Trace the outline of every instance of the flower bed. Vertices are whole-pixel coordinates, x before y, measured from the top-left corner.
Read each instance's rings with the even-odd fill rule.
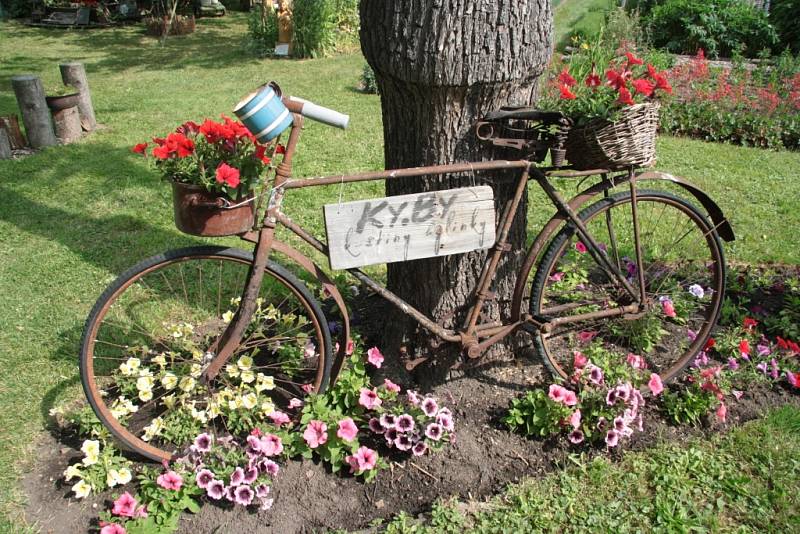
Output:
[[[786,55],[782,64],[775,67],[761,66],[751,69],[739,67],[715,68],[710,66],[701,49],[691,61],[673,67],[669,72],[676,99],[661,109],[661,128],[667,133],[701,138],[711,141],[721,141],[767,148],[800,148],[800,65]]]

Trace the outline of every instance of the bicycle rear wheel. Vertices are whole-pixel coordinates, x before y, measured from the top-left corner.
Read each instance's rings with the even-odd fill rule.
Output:
[[[185,448],[201,432],[243,435],[267,420],[272,411],[283,408],[292,398],[326,389],[331,369],[331,343],[327,322],[319,305],[304,285],[283,268],[270,262],[265,271],[256,312],[243,340],[223,370],[211,383],[203,384],[199,378],[213,356],[207,352],[234,314],[253,259],[251,253],[236,249],[209,246],[174,250],[148,259],[129,269],[107,288],[96,303],[87,320],[80,355],[81,380],[87,397],[97,416],[126,447],[153,460],[168,459]]]
[[[547,366],[554,376],[569,377],[575,353],[594,343],[620,354],[624,359],[629,352],[643,357],[649,369],[667,381],[678,374],[705,345],[719,316],[725,287],[725,265],[721,242],[714,228],[700,211],[688,202],[665,192],[646,190],[637,193],[643,265],[637,266],[630,193],[626,192],[610,196],[588,207],[579,214],[591,234],[637,290],[639,268],[644,271],[647,311],[634,318],[612,317],[563,324],[547,334],[535,333],[535,343]],[[574,316],[631,304],[633,300],[616,280],[612,281],[586,250],[573,225],[567,225],[553,240],[543,256],[532,284],[530,306],[531,315],[549,318]]]

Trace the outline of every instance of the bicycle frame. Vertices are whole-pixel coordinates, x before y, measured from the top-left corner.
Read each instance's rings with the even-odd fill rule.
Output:
[[[579,208],[600,192],[606,195],[611,188],[627,184],[631,190],[635,248],[637,265],[642,263],[636,200],[637,182],[641,180],[670,180],[693,194],[707,210],[721,236],[728,241],[733,239],[732,229],[716,204],[700,190],[680,178],[652,171],[637,174],[632,167],[615,176],[607,169],[576,171],[539,167],[527,160],[499,160],[474,162],[298,179],[291,179],[292,160],[303,123],[295,102],[283,99],[294,117],[283,160],[277,167],[264,217],[258,230],[239,236],[255,244],[254,259],[239,309],[224,333],[211,348],[216,355],[203,374],[208,381],[216,376],[237,347],[252,316],[267,260],[273,250],[284,253],[318,278],[333,296],[342,313],[345,322],[332,373],[334,380],[344,359],[349,329],[344,301],[333,283],[313,261],[291,247],[275,239],[275,229],[279,223],[321,253],[327,256],[328,246],[281,212],[283,195],[290,189],[453,173],[519,169],[514,195],[504,205],[497,227],[496,240],[483,265],[472,304],[462,327],[456,330],[445,328],[357,268],[347,269],[350,274],[445,342],[459,343],[467,357],[477,358],[489,347],[521,327],[547,333],[559,325],[620,316],[635,318],[647,310],[644,274],[640,271],[634,287],[592,236],[578,216]],[[544,246],[564,223],[572,224],[594,260],[630,297],[631,304],[580,314],[553,318],[533,317],[521,310],[527,278]],[[530,179],[537,182],[557,209],[557,213],[542,229],[533,243],[519,272],[513,297],[509,322],[502,324],[478,324],[483,304],[492,296],[489,290],[502,255],[512,249],[507,240],[513,220]],[[585,177],[599,176],[601,181],[566,201],[549,181],[549,177]],[[407,368],[411,369],[425,359],[407,362]]]

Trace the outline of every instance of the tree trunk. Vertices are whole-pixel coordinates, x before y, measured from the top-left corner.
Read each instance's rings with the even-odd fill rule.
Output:
[[[96,121],[89,87],[83,63],[71,62],[69,63],[63,63],[59,65],[63,83],[76,88],[80,94],[80,98],[78,108],[82,129],[88,132],[93,131],[96,127]]]
[[[520,156],[515,154],[493,152],[477,140],[471,127],[475,121],[486,113],[509,103],[530,104],[535,96],[535,85],[551,53],[552,18],[549,0],[362,0],[360,7],[362,51],[375,73],[381,96],[386,168],[395,168]],[[450,329],[462,326],[466,309],[470,305],[487,251],[477,251],[465,254],[388,265],[388,285],[391,290]],[[452,175],[387,181],[386,195],[393,195],[487,183],[494,185],[498,218],[515,185],[500,173],[485,175]],[[513,250],[503,257],[492,289],[497,297],[484,307],[486,320],[497,320],[510,300],[516,273],[524,255],[526,198],[522,202],[509,237]],[[419,331],[406,316],[398,312],[387,324],[387,345],[407,343],[415,357],[430,355],[431,334]],[[441,379],[458,351],[436,351],[437,374]],[[500,345],[493,352],[493,358],[509,347]]]
[[[32,148],[40,148],[57,144],[52,122],[50,111],[46,103],[43,87],[39,78],[31,75],[12,76],[12,84],[22,116],[27,136]]]
[[[27,146],[27,142],[20,129],[18,119],[16,115],[6,115],[4,116],[0,116],[0,128],[5,131],[9,138],[12,150],[17,150],[25,148]]]
[[[0,128],[0,159],[6,159],[10,158],[12,154],[10,141],[8,135],[4,129]]]
[[[56,136],[61,144],[68,144],[76,141],[80,139],[82,133],[81,120],[77,106],[69,108],[53,113]]]

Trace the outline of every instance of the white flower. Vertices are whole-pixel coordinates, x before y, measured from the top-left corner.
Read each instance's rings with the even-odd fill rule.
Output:
[[[118,484],[122,485],[126,484],[131,481],[132,477],[131,471],[127,468],[123,467],[116,471],[117,475],[116,480]]]
[[[176,399],[174,394],[173,394],[163,397],[162,401],[165,407],[166,407],[171,410],[175,407],[176,403]]]
[[[244,383],[250,383],[254,381],[255,379],[255,373],[251,370],[245,370],[241,372],[241,381]]]
[[[82,474],[79,468],[78,464],[72,464],[65,470],[64,475],[66,482],[76,477],[81,478]]]
[[[206,411],[208,415],[211,419],[215,418],[219,416],[221,412],[220,411],[219,404],[216,402],[209,402]]]
[[[127,363],[124,363],[120,364],[119,369],[123,376],[130,376],[133,372]]]
[[[153,394],[152,390],[141,390],[140,392],[139,390],[138,398],[143,402],[147,402],[153,399]]]
[[[137,380],[136,387],[140,392],[145,391],[151,391],[153,386],[154,381],[152,376],[140,376]]]
[[[246,409],[251,410],[257,406],[258,402],[258,398],[254,393],[250,392],[242,396],[242,404]]]
[[[160,354],[154,358],[153,357],[152,362],[158,365],[163,368],[166,364],[166,359],[164,354]]]
[[[230,302],[232,306],[236,306],[238,307],[241,301],[241,297],[234,297],[236,298],[231,298]]]
[[[203,359],[203,352],[197,349],[192,349],[192,356],[194,360],[198,361],[202,361]]]
[[[144,428],[144,434],[142,437],[142,441],[149,441],[160,433],[163,428],[163,420],[161,417],[157,417],[152,420],[151,424]]]
[[[74,493],[76,498],[85,498],[91,493],[92,487],[87,483],[83,480],[80,480],[75,484],[71,488]]]
[[[230,378],[235,378],[239,376],[239,369],[236,365],[232,364],[227,364],[226,367],[226,372]]]
[[[230,323],[232,320],[234,316],[234,312],[229,310],[230,311],[226,311],[223,315],[222,318],[225,323]]]
[[[109,469],[106,475],[106,483],[109,487],[113,487],[118,484],[117,480],[120,475],[116,469]]]
[[[166,372],[161,379],[161,383],[165,389],[169,390],[174,389],[177,385],[178,381],[177,376],[170,372]]]
[[[81,451],[86,455],[99,455],[100,449],[100,445],[98,440],[85,440],[81,447]]]
[[[197,363],[193,363],[191,367],[190,374],[193,378],[198,378],[202,375],[203,369],[201,365]]]
[[[179,385],[180,389],[186,392],[189,392],[193,390],[196,384],[195,379],[189,376],[184,376],[180,381]]]
[[[208,419],[207,414],[205,410],[196,410],[194,404],[191,407],[191,416],[202,423],[206,423]]]
[[[140,366],[141,362],[139,358],[132,357],[128,359],[126,363],[131,370],[132,371],[136,371]]]
[[[260,392],[266,390],[271,390],[275,388],[274,378],[271,376],[267,376],[263,374],[259,373],[257,376],[257,382],[255,386],[256,391]]]
[[[275,411],[275,407],[272,401],[271,400],[267,400],[261,404],[261,409],[262,413],[264,416],[268,416],[274,412]]]
[[[250,370],[253,364],[253,360],[252,357],[248,356],[243,356],[238,360],[237,364],[240,370]]]
[[[242,397],[238,396],[236,396],[236,397],[228,401],[228,406],[230,410],[236,410],[242,407],[243,406],[243,402]]]

